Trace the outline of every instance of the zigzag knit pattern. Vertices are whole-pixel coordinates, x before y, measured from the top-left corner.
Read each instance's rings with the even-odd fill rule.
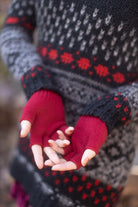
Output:
[[[67,123],[73,126],[82,114],[98,117],[104,121],[108,127],[109,135],[106,141],[95,158],[90,161],[87,166],[77,171],[61,173],[52,173],[49,168],[38,171],[35,167],[31,151],[28,147],[28,140],[24,141],[20,141],[20,149],[16,155],[11,168],[12,175],[23,185],[30,198],[30,204],[34,207],[53,207],[54,205],[62,207],[84,207],[88,206],[107,207],[111,207],[115,205],[127,180],[128,174],[133,161],[137,136],[135,119],[136,120],[138,116],[138,85],[137,81],[138,73],[138,0],[128,0],[124,1],[112,0],[81,0],[77,1],[73,0],[42,0],[38,1],[32,0],[13,0],[6,18],[0,39],[1,53],[4,61],[16,79],[20,80],[28,100],[32,94],[42,88],[44,88],[55,91],[62,96],[64,103]],[[37,48],[33,43],[33,33],[37,27]]]

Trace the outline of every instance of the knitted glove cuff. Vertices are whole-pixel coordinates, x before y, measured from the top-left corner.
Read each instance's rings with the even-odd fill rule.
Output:
[[[44,89],[48,89],[56,92],[56,91],[52,84],[50,79],[50,75],[49,72],[40,66],[36,66],[32,68],[24,74],[21,78],[21,82],[24,90],[28,100],[32,95],[35,92],[43,88]]]
[[[115,126],[119,125],[123,125],[128,123],[131,118],[131,109],[127,100],[121,93],[116,94],[118,95],[111,94],[104,96],[93,102],[90,105],[86,106],[84,110],[82,111],[82,115],[89,115],[93,116],[98,117],[105,123],[108,129],[108,133],[110,133]]]

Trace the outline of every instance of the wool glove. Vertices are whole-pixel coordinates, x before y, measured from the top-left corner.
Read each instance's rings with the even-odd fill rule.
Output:
[[[27,120],[31,122],[30,141],[30,146],[37,144],[43,147],[49,146],[48,141],[51,138],[55,140],[59,138],[56,132],[58,130],[60,130],[64,132],[67,127],[65,121],[64,109],[61,97],[56,93],[49,90],[43,89],[41,89],[33,94],[25,106],[23,110],[22,115],[20,121]]]
[[[104,122],[98,118],[97,117],[87,116],[81,116],[78,121],[75,127],[75,129],[72,135],[71,140],[71,145],[65,149],[65,154],[64,158],[68,161],[71,161],[75,163],[78,169],[82,166],[81,163],[81,159],[83,154],[86,149],[90,149],[94,151],[96,154],[98,153],[100,148],[104,143],[106,140],[108,133],[107,128]]]

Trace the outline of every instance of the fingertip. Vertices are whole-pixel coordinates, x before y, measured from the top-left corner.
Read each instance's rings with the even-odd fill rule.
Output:
[[[88,157],[87,159],[83,159],[82,158],[81,163],[84,168],[89,161]]]
[[[50,139],[49,138],[48,143],[52,144],[53,142],[54,141]]]
[[[39,170],[43,169],[43,166],[45,165],[37,165],[38,169],[41,169]]]
[[[74,127],[71,126],[69,127],[65,130],[65,132],[67,135],[71,135],[73,132],[74,131]]]
[[[26,136],[24,132],[22,130],[20,133],[20,138],[24,138]]]
[[[71,144],[70,143],[70,141],[68,140],[64,140],[64,144],[67,145]]]

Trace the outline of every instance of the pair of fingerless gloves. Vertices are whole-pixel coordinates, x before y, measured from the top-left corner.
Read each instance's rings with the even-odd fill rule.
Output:
[[[36,144],[44,147],[49,146],[48,142],[49,138],[54,140],[58,139],[57,130],[61,130],[64,134],[68,126],[66,125],[64,109],[62,98],[55,92],[45,89],[41,89],[33,94],[25,106],[21,117],[20,121],[27,120],[31,122],[30,141],[31,146]],[[91,116],[86,116],[84,115],[79,118],[77,122],[73,133],[70,138],[68,135],[67,139],[70,139],[70,145],[66,147],[65,152],[64,158],[71,161],[75,163],[78,170],[81,166],[81,159],[83,154],[86,149],[91,149],[97,154],[100,148],[106,140],[108,132],[106,125],[100,118]]]

